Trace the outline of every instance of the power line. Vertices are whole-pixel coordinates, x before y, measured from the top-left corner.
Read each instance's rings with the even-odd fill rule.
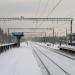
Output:
[[[53,12],[57,7],[63,0],[59,0],[58,2],[52,9],[47,16],[48,19],[48,16],[52,14]],[[43,22],[39,25],[41,25],[45,22]]]
[[[37,17],[41,4],[42,0],[39,0],[38,2],[38,6],[35,14],[35,19]],[[39,22],[35,22],[35,26],[37,27],[37,23]]]
[[[42,0],[39,0],[37,10],[35,14],[35,16],[36,18],[39,11],[41,3]]]
[[[46,4],[42,12],[46,13],[44,12],[47,12],[45,10],[47,7],[50,0],[47,0]],[[42,16],[44,14],[39,15]]]
[[[52,9],[47,16],[47,17],[53,13],[53,12],[57,7],[63,0],[59,0],[59,1]]]
[[[47,2],[42,12],[46,13],[45,12],[46,7],[47,8],[49,1],[50,0],[47,0]],[[37,11],[38,13],[38,11],[40,7],[41,1],[43,0],[40,0],[39,3],[39,5]],[[44,14],[39,15],[42,16]],[[37,27],[37,23],[38,23],[37,21],[36,25]],[[36,14],[37,17],[37,13]],[[41,23],[42,23],[42,22],[41,21]],[[41,25],[41,24],[40,23],[40,25]]]

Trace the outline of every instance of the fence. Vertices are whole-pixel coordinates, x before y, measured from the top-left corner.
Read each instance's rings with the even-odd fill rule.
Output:
[[[0,45],[0,53],[4,52],[5,51],[10,49],[11,48],[17,47],[17,43],[7,43],[9,44],[4,44]]]

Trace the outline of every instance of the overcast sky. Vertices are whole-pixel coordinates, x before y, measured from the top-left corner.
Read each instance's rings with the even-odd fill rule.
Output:
[[[61,18],[66,17],[73,17],[74,19],[75,15],[75,0],[62,0],[62,1],[51,14],[49,14],[51,11],[56,5],[60,0],[0,0],[0,17],[17,17],[21,16],[28,17],[63,17]],[[0,26],[4,28],[5,27],[16,26],[14,27],[18,26],[14,24],[13,25],[9,24],[5,24],[3,27],[3,24]],[[25,26],[26,28],[26,24],[22,25],[18,24],[19,27],[21,27]],[[43,25],[47,28],[48,26],[47,27],[45,26],[47,23]],[[73,31],[75,31],[75,30],[73,26]],[[74,22],[73,25],[74,27]],[[62,28],[61,26],[61,28],[60,31]],[[63,30],[65,30],[64,28]],[[69,27],[70,29],[70,26]]]
[[[43,17],[46,17],[51,10],[57,3],[59,0],[4,0],[0,0],[0,17],[13,17],[18,16],[33,17],[41,17],[39,16]],[[75,16],[75,0],[63,0],[59,5],[58,7],[57,5],[57,7],[52,14],[49,14],[51,15],[47,17],[53,16],[51,17],[60,17],[71,16],[71,17]],[[48,1],[48,3],[46,2]]]

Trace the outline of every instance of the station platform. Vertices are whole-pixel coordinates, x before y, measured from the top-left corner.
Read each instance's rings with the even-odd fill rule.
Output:
[[[34,56],[33,57],[32,49],[29,47],[24,43],[22,43],[20,48],[12,48],[12,49],[5,52],[0,55],[0,75],[42,75],[42,74],[36,60]]]

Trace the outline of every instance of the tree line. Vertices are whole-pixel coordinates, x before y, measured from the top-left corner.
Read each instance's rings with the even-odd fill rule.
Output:
[[[7,33],[4,33],[2,28],[0,28],[0,44],[8,43],[12,41],[11,36],[12,35],[8,35]]]

